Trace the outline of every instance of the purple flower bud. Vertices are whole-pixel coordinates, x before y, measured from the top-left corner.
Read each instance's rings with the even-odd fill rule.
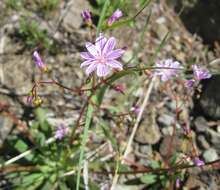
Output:
[[[26,104],[32,105],[33,101],[33,99],[34,99],[32,95],[28,95],[27,98],[26,102],[28,103]]]
[[[69,130],[70,129],[62,124],[59,126],[58,126],[57,130],[55,132],[55,136],[54,137],[59,140],[61,140],[68,132]]]
[[[36,64],[41,70],[46,71],[47,71],[47,67],[46,66],[42,60],[38,52],[36,51],[35,50],[32,56]]]
[[[91,24],[92,23],[90,11],[86,10],[84,10],[84,12],[83,10],[81,14],[84,21],[85,22],[88,24]]]
[[[193,161],[196,166],[203,166],[205,164],[204,161],[200,160],[197,156],[196,159],[195,157]]]
[[[123,14],[121,10],[119,9],[117,9],[108,20],[107,23],[109,26],[110,26],[121,17],[123,16]]]
[[[193,79],[189,79],[191,80],[186,80],[185,83],[185,87],[191,89],[194,85],[195,84],[195,80]]]
[[[119,85],[116,85],[114,89],[116,89],[114,90],[123,94],[125,89],[125,87],[121,84],[117,84]]]
[[[197,80],[207,79],[211,77],[211,75],[208,70],[207,70],[200,68],[196,65],[192,65],[193,70],[193,74],[196,81]]]
[[[178,177],[176,180],[176,188],[180,188],[180,179]]]
[[[133,111],[137,116],[140,112],[140,107],[136,106],[135,106],[131,108],[132,113]]]

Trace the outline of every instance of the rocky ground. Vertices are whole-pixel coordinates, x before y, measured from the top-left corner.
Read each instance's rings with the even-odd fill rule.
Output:
[[[46,30],[49,37],[49,42],[55,49],[45,53],[43,57],[49,68],[48,76],[42,75],[35,67],[30,55],[35,47],[27,48],[19,36],[20,19],[32,9],[27,6],[24,12],[8,8],[6,0],[2,0],[0,4],[0,52],[0,108],[3,112],[6,108],[13,117],[2,112],[0,116],[0,147],[7,136],[12,130],[14,124],[18,125],[18,130],[27,129],[28,123],[33,116],[33,108],[26,104],[26,96],[32,87],[34,80],[52,77],[64,85],[72,88],[80,86],[85,77],[83,71],[79,69],[80,61],[79,52],[83,49],[85,41],[90,40],[91,33],[83,24],[80,14],[83,9],[90,6],[87,1],[78,0],[62,1],[55,10],[51,12],[47,18],[33,11],[27,19],[38,21],[40,30]],[[174,97],[178,94],[179,106],[182,104],[180,118],[176,124],[177,128],[177,138],[173,139],[178,152],[192,152],[191,144],[184,143],[178,136],[182,131],[181,125],[189,124],[193,132],[193,140],[196,145],[196,150],[203,160],[209,162],[218,159],[220,155],[220,124],[218,120],[220,116],[220,105],[218,84],[219,76],[215,75],[212,79],[202,82],[202,91],[193,93],[190,99],[186,100],[187,91],[181,84],[173,83],[166,86],[157,81],[154,86],[147,109],[144,113],[143,118],[136,134],[132,153],[129,158],[138,164],[148,166],[150,159],[165,159],[169,148],[169,141],[175,121],[176,107]],[[127,51],[123,59],[124,63],[131,58],[133,53],[137,51],[137,55],[132,64],[139,62],[145,63],[152,58],[154,52],[168,31],[172,32],[162,51],[158,52],[157,58],[173,57],[187,67],[193,62],[214,69],[219,68],[219,61],[213,61],[220,55],[218,39],[206,40],[204,45],[202,37],[188,31],[188,24],[183,17],[178,17],[178,6],[171,2],[162,1],[158,3],[153,3],[139,15],[133,27],[127,26],[112,31],[112,35],[119,39],[119,47],[126,47]],[[42,107],[48,110],[47,117],[53,127],[61,122],[72,124],[76,119],[84,99],[73,95],[55,86],[45,86],[41,88],[40,94],[44,100]],[[119,111],[125,112],[135,105],[140,106],[145,94],[148,84],[145,74],[140,74],[139,78],[129,82],[125,79],[120,81],[125,87],[125,95],[119,95],[111,89],[102,107],[105,108],[111,105],[117,105],[117,101],[123,101]],[[188,189],[213,190],[220,189],[220,175],[219,171],[210,172],[210,168],[194,169],[184,183]],[[126,126],[118,127],[116,123],[111,123],[111,132],[121,135],[116,136],[118,141],[123,143],[126,139],[131,126],[128,119],[122,123]],[[137,49],[141,32],[151,11],[151,17],[143,39],[141,51]],[[117,189],[129,189],[126,185],[120,185]],[[99,142],[99,137],[92,135],[94,142]],[[131,189],[138,189],[143,188],[134,185]],[[122,177],[121,182],[131,176]]]

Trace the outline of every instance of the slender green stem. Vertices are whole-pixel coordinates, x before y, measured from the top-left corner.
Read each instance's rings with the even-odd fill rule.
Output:
[[[77,177],[76,190],[79,190],[80,183],[80,179],[82,167],[84,157],[85,147],[87,142],[88,136],[89,127],[91,123],[92,119],[93,111],[94,111],[93,106],[89,104],[87,111],[86,118],[85,126],[83,134],[82,143],[80,150],[80,155],[78,168]]]
[[[99,20],[97,27],[96,36],[98,36],[101,31],[103,22],[105,18],[105,14],[109,5],[109,0],[106,0],[104,6],[103,6],[101,14]]]

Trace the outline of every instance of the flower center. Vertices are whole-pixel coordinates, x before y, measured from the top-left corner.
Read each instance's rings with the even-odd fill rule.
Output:
[[[105,64],[106,62],[106,58],[102,56],[101,56],[98,58],[98,62],[102,64]]]

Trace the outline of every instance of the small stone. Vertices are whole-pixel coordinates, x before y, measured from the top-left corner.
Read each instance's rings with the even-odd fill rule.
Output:
[[[166,114],[163,114],[159,116],[158,121],[159,122],[165,126],[171,126],[175,121],[175,116]]]
[[[140,143],[143,144],[157,144],[155,143],[159,142],[160,138],[161,138],[161,134],[159,129],[156,123],[151,123],[147,120],[142,124],[140,125],[135,136],[135,140]]]
[[[206,133],[210,140],[213,145],[213,146],[220,154],[220,134],[219,133],[212,129],[208,128]]]
[[[208,116],[213,119],[220,119],[220,99],[219,95],[220,91],[219,85],[220,79],[220,75],[213,75],[212,78],[204,80],[201,82],[203,87],[202,86],[202,91],[198,100],[203,112]]]
[[[160,40],[164,39],[164,38],[167,34],[169,30],[168,29],[166,25],[164,24],[157,24],[156,29],[157,36],[161,39]]]
[[[140,145],[140,151],[142,154],[151,155],[152,155],[152,146],[150,145]]]
[[[214,161],[218,159],[218,155],[215,149],[211,148],[207,150],[203,153],[203,156],[206,162],[210,162]]]
[[[220,133],[220,125],[218,126],[217,127],[217,132]]]
[[[125,62],[127,62],[131,60],[133,56],[133,52],[130,50],[126,50],[123,56],[122,55],[122,60]]]
[[[210,145],[209,144],[203,135],[199,135],[197,138],[198,142],[198,146],[201,146],[201,148],[205,149],[205,150],[210,148]]]
[[[188,154],[193,151],[193,148],[187,139],[180,138],[179,136],[174,136],[173,139],[172,146],[171,143],[172,136],[168,135],[169,136],[165,136],[160,144],[159,153],[160,151],[161,156],[165,157],[165,160],[168,155],[169,151],[170,151],[171,155],[175,152],[183,152],[187,154]],[[197,150],[197,146],[195,146],[196,151]],[[194,136],[193,132],[192,135],[193,136]]]
[[[10,117],[6,117],[2,115],[0,117],[0,149],[1,147],[2,146],[4,141],[7,137],[11,130],[13,126],[13,121]]]
[[[184,186],[188,189],[198,189],[197,186],[198,188],[199,186],[199,190],[205,190],[206,188],[203,189],[202,187],[206,186],[202,181],[193,176],[189,176],[189,177],[186,182]]]
[[[207,122],[204,117],[197,117],[194,122],[195,126],[197,132],[205,132],[208,126]]]
[[[166,135],[170,135],[170,137],[173,133],[173,129],[175,129],[171,126],[167,127],[162,128],[162,131],[163,135],[168,136]]]
[[[140,158],[138,162],[138,164],[145,166],[149,166],[151,163],[152,162],[148,159],[150,158],[146,159],[148,158]]]
[[[144,188],[146,186],[144,185],[123,185],[117,184],[115,188],[115,189],[120,190],[139,190]]]
[[[84,10],[89,6],[87,2],[88,1],[77,0],[73,0],[68,3],[69,9],[63,20],[62,26],[63,24],[63,26],[66,30],[67,31],[71,33],[75,29],[81,28],[80,27],[83,21],[82,18],[81,14],[83,10]]]
[[[157,18],[155,22],[158,24],[164,24],[166,22],[166,18],[164,17],[159,17],[158,20]]]

